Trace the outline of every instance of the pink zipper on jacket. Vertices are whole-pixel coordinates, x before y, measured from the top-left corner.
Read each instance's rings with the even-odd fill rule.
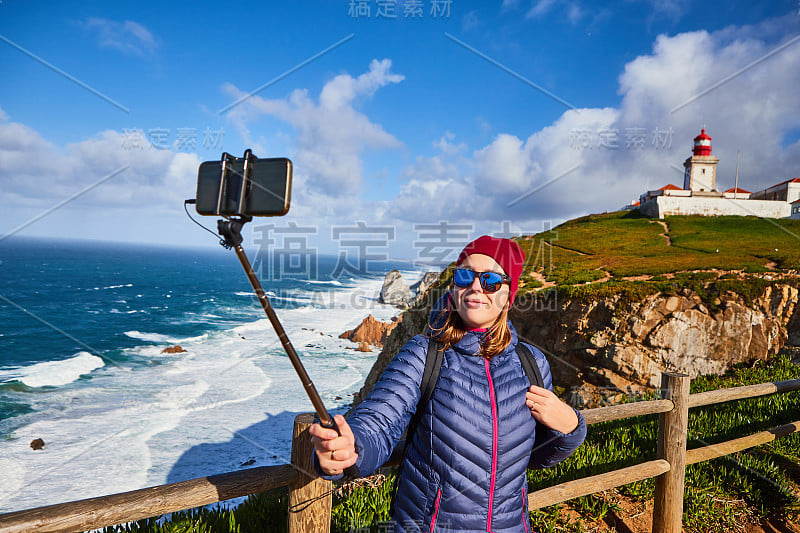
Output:
[[[528,533],[529,529],[528,527],[529,525],[530,517],[527,509],[527,505],[526,490],[524,486],[522,490],[523,510],[523,519],[524,529],[525,533]]]
[[[488,380],[490,399],[492,410],[493,435],[492,440],[492,467],[488,505],[487,528],[487,532],[491,532],[491,521],[497,469],[498,424],[497,410],[495,394],[492,377],[490,371],[490,364],[489,359],[484,359],[486,373]]]
[[[430,533],[433,533],[435,526],[438,514],[441,497],[441,489],[438,489],[436,498],[435,502],[433,515],[431,521],[430,529]]]

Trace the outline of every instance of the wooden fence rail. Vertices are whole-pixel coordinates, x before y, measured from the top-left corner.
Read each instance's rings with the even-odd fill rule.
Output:
[[[188,509],[285,486],[290,487],[289,533],[330,532],[331,483],[316,477],[310,464],[311,446],[308,431],[313,414],[300,414],[294,424],[291,464],[249,469],[105,496],[8,513],[0,514],[0,533],[37,532],[67,533],[84,531]],[[663,374],[662,379],[662,399],[580,411],[589,424],[659,413],[659,428],[656,460],[556,485],[529,494],[529,509],[533,510],[645,479],[657,477],[655,499],[653,531],[660,533],[680,533],[682,525],[683,486],[686,465],[715,458],[765,443],[800,430],[800,420],[744,437],[686,451],[688,408],[800,389],[800,379],[724,389],[689,395],[689,377],[676,374]],[[385,466],[397,464],[396,455]]]

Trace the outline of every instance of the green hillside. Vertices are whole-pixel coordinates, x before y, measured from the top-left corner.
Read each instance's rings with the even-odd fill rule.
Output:
[[[636,212],[623,211],[587,216],[569,221],[549,231],[518,239],[528,258],[529,270],[542,275],[546,281],[575,296],[585,293],[580,287],[591,287],[587,283],[603,280],[605,288],[593,287],[591,292],[632,290],[647,292],[663,290],[662,283],[701,278],[743,278],[746,273],[773,272],[781,277],[796,274],[800,268],[800,220],[732,216],[716,217],[690,216],[670,216],[661,221],[645,217]],[[523,289],[534,290],[541,286],[541,276],[526,276],[521,282]]]

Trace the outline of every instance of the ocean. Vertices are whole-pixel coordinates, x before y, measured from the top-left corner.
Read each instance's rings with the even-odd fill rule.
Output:
[[[126,244],[15,238],[0,242],[0,513],[109,494],[246,468],[289,463],[293,417],[313,409],[290,362],[258,302],[233,251],[160,247]],[[353,343],[337,337],[369,315],[387,322],[400,311],[376,300],[386,272],[397,267],[410,285],[422,275],[408,262],[371,261],[366,269],[342,269],[336,257],[270,257],[263,261],[247,251],[274,308],[330,412],[343,413],[377,357],[378,349],[370,353],[355,352]],[[278,263],[290,266],[299,259],[313,262],[313,268],[267,269]],[[162,353],[165,348],[179,343],[185,353]],[[33,451],[30,443],[40,437],[46,446]]]

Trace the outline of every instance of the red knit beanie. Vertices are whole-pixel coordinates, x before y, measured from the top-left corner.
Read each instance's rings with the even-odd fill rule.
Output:
[[[466,245],[460,254],[456,264],[460,264],[468,255],[475,254],[483,254],[492,257],[502,268],[511,279],[510,286],[509,302],[513,303],[518,287],[519,278],[523,270],[525,259],[525,255],[517,243],[512,240],[492,237],[484,235]]]

